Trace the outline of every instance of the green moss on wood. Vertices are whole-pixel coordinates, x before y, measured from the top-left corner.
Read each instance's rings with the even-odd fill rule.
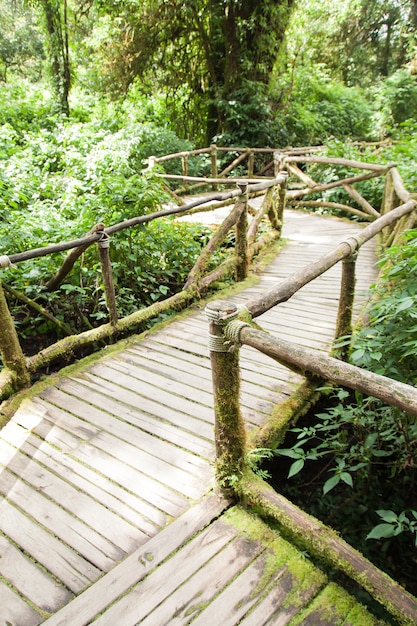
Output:
[[[241,534],[246,536],[252,540],[257,541],[263,546],[271,551],[271,558],[267,564],[267,572],[276,572],[284,566],[287,566],[293,577],[301,587],[308,585],[313,575],[319,580],[326,581],[324,574],[293,545],[282,536],[278,530],[273,529],[264,522],[259,515],[240,505],[230,508],[222,517],[222,520],[232,525],[239,530]]]
[[[337,533],[300,509],[278,494],[258,476],[247,470],[235,488],[237,493],[243,502],[250,504],[262,517],[277,521],[285,537],[323,563],[343,572],[358,583],[389,611],[398,621],[402,626],[415,626],[417,614],[417,600],[403,589],[386,574],[378,570],[357,551],[350,547],[340,539]]]
[[[306,380],[296,390],[291,396],[276,406],[269,417],[265,421],[262,426],[251,433],[250,442],[251,447],[260,448],[275,448],[283,442],[287,429],[292,426],[316,403],[320,396],[320,392],[317,389],[320,383]]]
[[[311,623],[315,623],[342,624],[347,623],[352,626],[382,626],[386,623],[374,616],[362,605],[359,604],[355,599],[339,586],[334,583],[329,583],[316,597],[308,607],[291,620],[291,626],[301,626],[309,618]]]

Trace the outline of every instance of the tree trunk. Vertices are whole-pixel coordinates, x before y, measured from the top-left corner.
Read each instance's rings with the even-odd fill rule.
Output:
[[[52,78],[57,98],[57,107],[62,114],[69,116],[69,105],[68,100],[70,85],[70,75],[69,52],[67,20],[67,1],[64,0],[63,7],[63,13],[61,16],[61,11],[60,0],[42,0],[42,5],[48,39]]]

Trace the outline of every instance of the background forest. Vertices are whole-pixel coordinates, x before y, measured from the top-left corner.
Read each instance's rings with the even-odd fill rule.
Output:
[[[417,192],[417,0],[141,0],[0,0],[0,254],[12,253],[81,236],[100,220],[107,225],[154,210],[165,197],[160,182],[144,170],[146,158],[209,145],[267,147],[321,145],[332,155],[382,162],[396,161],[408,190]],[[416,594],[417,501],[416,497],[417,427],[409,418],[365,398],[352,398],[343,390],[335,390],[333,407],[319,418],[322,429],[294,431],[294,444],[280,453],[290,459],[290,496],[320,490],[311,507],[315,515],[329,518],[345,535]],[[412,384],[417,384],[417,284],[414,278],[417,261],[417,232],[409,231],[406,244],[383,259],[384,281],[370,315],[370,327],[357,335],[350,360],[356,364]],[[182,285],[200,251],[204,232],[189,224],[158,220],[128,238],[114,238],[112,261],[122,316],[175,292]],[[92,258],[78,266],[54,294],[42,291],[41,284],[57,270],[57,260],[47,256],[1,273],[5,284],[46,307],[71,331],[93,327],[107,315],[97,262]],[[27,307],[8,290],[9,302],[28,352],[37,350],[42,336],[60,335],[61,330]],[[364,194],[376,207],[383,191],[370,181]],[[331,460],[304,476],[305,466],[323,458]],[[375,149],[358,142],[379,142]]]

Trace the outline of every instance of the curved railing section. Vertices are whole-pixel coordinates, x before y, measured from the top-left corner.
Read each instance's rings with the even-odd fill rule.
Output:
[[[3,368],[0,373],[0,399],[4,399],[20,388],[29,384],[32,375],[64,355],[75,353],[80,348],[128,331],[170,309],[185,307],[202,294],[215,282],[231,273],[238,282],[246,277],[251,260],[264,246],[280,237],[286,206],[337,210],[352,218],[372,222],[361,234],[361,238],[341,242],[333,252],[288,279],[249,305],[253,317],[290,297],[296,290],[343,258],[347,257],[367,239],[379,235],[383,245],[390,246],[404,230],[413,224],[415,200],[405,188],[394,164],[384,165],[317,156],[315,147],[280,150],[257,148],[221,148],[212,146],[204,149],[150,158],[147,166],[164,179],[165,187],[175,199],[177,206],[134,218],[109,226],[97,223],[87,235],[78,239],[15,254],[0,255],[0,268],[4,269],[27,260],[58,252],[68,251],[62,264],[46,284],[46,289],[53,290],[62,282],[77,260],[90,245],[97,245],[100,260],[109,318],[107,322],[95,328],[67,336],[30,357],[24,356],[5,295],[6,283],[0,287],[0,352]],[[111,235],[117,231],[143,227],[150,221],[172,215],[183,215],[204,211],[212,211],[226,204],[234,205],[222,224],[216,229],[191,270],[182,289],[176,294],[120,319],[118,315],[111,263]],[[352,175],[324,184],[316,183],[302,168],[311,162],[320,166],[352,170]],[[383,177],[385,187],[382,205],[376,208],[354,188],[354,184],[376,177]],[[232,228],[236,232],[234,252],[217,269],[207,272],[210,259]],[[340,187],[354,203],[329,203],[323,194],[334,187]],[[199,160],[199,172],[205,164],[209,170],[198,176],[189,176],[193,156]],[[197,189],[213,192],[191,201],[184,201],[180,194],[189,194]],[[265,196],[259,209],[252,208],[251,199],[260,194]],[[179,171],[178,175],[159,171],[162,166]],[[268,223],[268,230],[261,232],[260,225]],[[41,315],[51,315],[48,311],[40,310]],[[346,328],[346,318],[340,323]],[[313,193],[315,200],[308,199]]]

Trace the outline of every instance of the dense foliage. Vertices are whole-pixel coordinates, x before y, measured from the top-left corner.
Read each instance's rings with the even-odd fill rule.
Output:
[[[113,109],[101,108],[101,119],[92,117],[90,121],[68,123],[53,114],[38,92],[25,99],[22,88],[14,87],[15,103],[10,104],[10,88],[2,89],[0,152],[0,244],[2,252],[12,254],[45,245],[81,237],[100,221],[109,226],[129,218],[158,210],[169,198],[158,180],[145,171],[145,160],[152,152],[157,155],[188,148],[189,144],[177,137],[173,131],[131,119],[113,117]],[[175,292],[180,288],[209,235],[210,229],[190,224],[175,223],[167,218],[150,223],[145,229],[133,229],[114,234],[111,245],[111,255],[116,285],[119,315],[123,316]],[[87,251],[58,290],[51,293],[44,286],[60,266],[65,254],[49,256],[18,264],[2,276],[5,283],[49,310],[73,332],[78,332],[107,319],[98,254],[94,247]],[[26,305],[17,297],[9,294],[9,300],[23,339],[39,338],[29,348],[37,348],[62,330]]]
[[[87,0],[0,0],[0,252],[5,254],[81,236],[101,221],[108,225],[152,211],[168,198],[157,180],[144,171],[146,157],[186,150],[215,142],[221,145],[274,146],[326,144],[327,154],[368,161],[396,162],[407,188],[416,192],[417,114],[417,0],[305,0],[189,0]],[[392,567],[398,544],[409,557],[417,536],[415,489],[417,458],[415,424],[409,417],[368,398],[333,389],[330,410],[321,409],[314,421],[297,426],[285,448],[291,476],[288,491],[342,532],[373,559],[386,556],[384,567]],[[22,263],[2,274],[2,280],[19,293],[6,292],[26,348],[35,352],[45,341],[99,324],[106,315],[97,254],[90,248],[57,291],[49,293],[44,286],[62,262],[63,254]],[[120,315],[127,314],[178,290],[210,232],[206,229],[165,219],[113,237],[111,249]],[[376,290],[369,326],[356,334],[351,359],[353,363],[416,385],[417,362],[416,283],[417,235],[413,230],[402,247],[384,257],[384,281]],[[375,207],[380,205],[383,190],[380,181],[374,178],[356,186]],[[49,320],[22,301],[21,294],[49,310],[61,324]],[[310,174],[318,183],[334,180],[337,172],[311,167]],[[357,147],[356,140],[394,140],[378,150]],[[408,583],[416,557],[401,561],[401,582]],[[343,201],[340,188],[326,192],[326,201]],[[205,158],[196,161],[190,174],[199,174]]]
[[[345,538],[381,567],[389,572],[415,594],[417,590],[414,575],[416,563],[415,550],[417,543],[417,426],[415,418],[378,400],[342,389],[326,388],[319,408],[312,412],[290,431],[285,447],[278,449],[280,472],[285,471],[289,480],[279,481],[279,487],[311,512],[339,530]],[[390,248],[380,260],[381,272],[378,282],[374,285],[366,324],[354,333],[349,357],[352,364],[415,386],[417,382],[417,284],[414,278],[417,260],[417,230],[408,230],[401,244]],[[397,157],[408,188],[415,188],[415,174],[411,159],[416,147],[414,139],[399,143],[385,149],[385,155],[378,154],[379,159]],[[345,145],[345,152],[358,156],[357,148]],[[340,143],[330,148],[334,153],[341,149]],[[352,340],[344,337],[340,344]]]

